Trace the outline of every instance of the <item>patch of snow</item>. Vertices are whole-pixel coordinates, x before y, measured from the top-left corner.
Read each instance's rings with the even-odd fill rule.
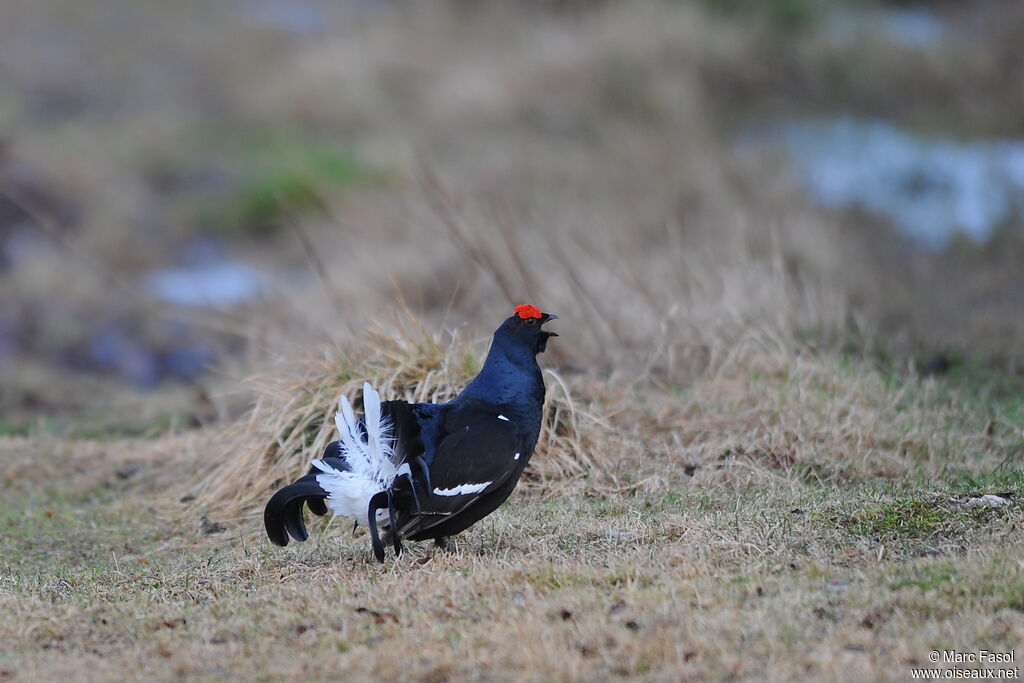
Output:
[[[224,262],[215,264],[163,269],[153,272],[145,279],[144,288],[149,295],[163,302],[185,307],[224,307],[240,304],[256,298],[266,290],[266,282],[261,273],[248,265],[232,262]]]
[[[905,8],[880,11],[842,9],[830,13],[824,25],[825,36],[831,43],[841,45],[852,44],[868,37],[911,48],[925,48],[939,43],[947,37],[948,32],[945,24],[938,14],[926,8]]]
[[[842,118],[828,122],[792,122],[746,137],[758,144],[781,144],[791,156],[802,181],[816,202],[828,208],[858,207],[891,220],[900,232],[930,249],[944,249],[953,235],[960,232],[975,242],[984,242],[999,224],[1021,214],[1024,204],[1024,140],[1001,140],[969,143],[917,137],[886,122]]]

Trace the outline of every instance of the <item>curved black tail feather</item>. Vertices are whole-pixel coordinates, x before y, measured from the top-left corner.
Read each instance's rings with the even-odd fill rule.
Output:
[[[387,485],[367,502],[369,527],[374,557],[383,563],[385,557],[384,546],[390,544],[398,555],[402,549],[399,529],[404,516],[411,511],[419,512],[424,495],[429,492],[429,471],[422,457],[424,448],[419,420],[412,404],[402,400],[380,402],[380,415],[388,421],[388,436],[395,450],[393,458],[395,465],[410,463],[392,482],[380,482]],[[265,508],[265,526],[269,539],[278,546],[286,546],[291,538],[304,542],[308,537],[303,515],[304,503],[314,514],[323,515],[328,511],[327,491],[319,486],[316,479],[325,473],[314,465],[305,476],[275,493]],[[336,440],[327,446],[321,458],[325,464],[338,471],[351,471],[344,443]],[[428,487],[417,485],[411,466],[418,466],[427,476]],[[366,444],[365,415],[354,429]],[[376,514],[378,510],[387,510],[387,515],[378,526]]]
[[[305,541],[308,537],[303,516],[303,504],[308,503],[313,514],[322,515],[328,510],[325,501],[327,493],[316,483],[316,474],[310,473],[274,494],[265,508],[264,520],[267,535],[274,544],[285,547],[289,541],[289,535],[297,541]]]
[[[292,484],[276,492],[266,506],[264,518],[266,532],[273,543],[280,546],[286,546],[289,541],[289,535],[297,541],[305,541],[308,537],[302,511],[303,503],[307,504],[311,512],[318,516],[325,515],[328,510],[326,499],[327,493],[317,484],[316,477],[321,471],[313,466],[307,474]],[[349,466],[339,454],[339,443],[333,442],[326,447],[322,460],[327,464],[338,470],[348,470]]]

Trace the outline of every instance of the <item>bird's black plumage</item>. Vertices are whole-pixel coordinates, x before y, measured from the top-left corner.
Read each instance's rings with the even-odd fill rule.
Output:
[[[333,442],[305,476],[274,494],[265,509],[265,525],[271,542],[286,546],[289,536],[303,542],[307,537],[302,509],[304,503],[316,514],[325,514],[327,507],[369,523],[375,557],[384,560],[384,546],[390,542],[399,553],[401,538],[416,541],[433,539],[442,545],[446,537],[460,533],[499,507],[514,489],[535,448],[541,426],[545,385],[535,356],[545,350],[548,339],[556,334],[540,329],[544,323],[557,317],[530,306],[520,306],[496,331],[484,366],[472,382],[451,402],[440,404],[388,401],[379,403],[380,421],[394,450],[381,468],[389,473],[378,483],[359,474],[361,470],[343,441]],[[363,417],[355,430],[364,450],[374,440],[367,435],[373,430],[372,417]]]

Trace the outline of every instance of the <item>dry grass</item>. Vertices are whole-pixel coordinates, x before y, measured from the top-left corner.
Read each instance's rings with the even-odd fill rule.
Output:
[[[124,393],[115,401],[53,369],[24,384],[48,385],[47,410],[65,397],[107,409],[99,425],[132,424],[117,435],[70,426],[0,439],[0,680],[219,680],[608,680],[902,680],[936,648],[1008,650],[1024,640],[1024,570],[1019,559],[1024,442],[1020,378],[971,353],[1020,358],[1014,295],[992,296],[985,307],[961,305],[1019,284],[1014,237],[998,260],[980,252],[915,257],[909,282],[891,235],[808,207],[772,165],[731,157],[719,126],[722,107],[776,87],[761,50],[794,41],[817,60],[828,47],[799,34],[774,39],[757,29],[710,19],[693,4],[599,3],[566,14],[494,6],[460,12],[453,3],[398,4],[291,43],[268,31],[211,24],[160,54],[205,75],[168,87],[150,108],[145,89],[125,85],[126,109],[66,122],[61,137],[30,126],[19,128],[24,157],[63,168],[71,195],[96,198],[66,240],[131,285],[167,245],[137,236],[152,201],[146,183],[189,156],[228,155],[217,133],[182,124],[216,111],[225,127],[297,127],[342,143],[374,172],[358,193],[317,183],[318,210],[294,215],[295,229],[241,243],[238,249],[276,275],[266,304],[209,321],[248,341],[248,355],[237,361],[252,408],[240,418],[185,431],[156,421],[186,400]],[[264,539],[257,513],[274,487],[300,473],[332,437],[334,406],[369,380],[388,398],[439,402],[452,397],[479,368],[492,329],[523,300],[559,314],[558,334],[541,360],[548,388],[543,436],[527,477],[507,505],[459,537],[450,555],[418,545],[382,566],[373,562],[366,536],[325,520],[312,520],[310,542],[277,549]],[[73,305],[83,319],[109,296],[102,274],[56,249],[0,274],[22,302],[40,301],[39,328]],[[949,373],[922,376],[909,349],[959,347],[962,361]],[[939,281],[960,312],[955,319],[932,316],[919,287]],[[171,245],[196,229],[181,206],[160,205]],[[94,86],[146,81],[139,70],[101,69]],[[1012,494],[1000,508],[967,502],[980,493]],[[214,389],[229,381],[210,380],[214,413],[233,413]],[[800,61],[799,86],[808,89],[821,74]],[[928,77],[945,83],[945,59],[933,63]],[[0,44],[4,55],[29,49],[22,41]],[[175,14],[168,25],[184,32],[194,22]]]
[[[525,483],[506,506],[458,538],[450,555],[420,545],[382,566],[373,562],[364,533],[351,538],[348,526],[313,520],[311,542],[283,549],[269,546],[251,513],[279,478],[293,476],[323,439],[335,396],[369,376],[394,395],[437,401],[470,376],[484,349],[483,341],[431,334],[405,318],[406,329],[391,323],[363,347],[297,364],[302,374],[267,381],[251,419],[229,428],[155,440],[115,441],[7,440],[0,443],[5,489],[0,590],[0,676],[16,681],[69,676],[78,680],[197,679],[405,679],[417,680],[788,679],[902,680],[936,648],[1010,650],[1024,637],[1023,572],[1015,549],[1021,523],[1020,414],[1010,405],[928,379],[884,373],[867,362],[804,348],[787,360],[769,350],[745,352],[684,385],[663,388],[648,380],[622,385],[585,373],[569,376],[571,403],[549,372],[548,436],[537,461],[539,477]],[[208,482],[200,501],[182,501],[182,471]],[[960,503],[970,495],[1016,493],[999,509]],[[197,503],[224,531],[204,532]],[[609,469],[600,475],[578,453]]]
[[[384,396],[416,402],[444,402],[454,397],[478,372],[486,345],[462,340],[457,334],[430,334],[419,321],[397,315],[373,329],[361,349],[336,349],[299,361],[296,374],[255,381],[258,399],[250,414],[223,433],[221,454],[203,469],[201,483],[190,482],[188,489],[197,492],[196,505],[220,516],[259,512],[265,502],[265,494],[308,468],[309,461],[323,452],[324,446],[337,438],[334,419],[340,395],[348,396],[358,410],[364,380],[374,385]],[[601,404],[601,396],[590,396],[584,405],[574,401],[571,385],[554,370],[545,371],[550,388],[545,406],[537,460],[530,475],[549,482],[587,475],[615,479],[608,469],[624,448],[603,415],[611,407]]]
[[[661,492],[596,495],[583,489],[557,496],[531,489],[460,538],[451,555],[415,547],[400,559],[379,567],[368,555],[365,536],[349,539],[346,528],[318,526],[310,544],[282,550],[268,546],[255,524],[203,536],[137,510],[162,494],[149,475],[120,481],[110,467],[125,456],[122,448],[107,448],[80,462],[111,479],[71,492],[43,489],[11,500],[5,512],[1,627],[4,676],[18,681],[65,675],[84,680],[163,678],[300,678],[455,679],[759,678],[906,679],[910,666],[925,666],[929,650],[948,647],[1004,650],[1017,646],[1024,632],[1020,591],[1024,576],[1013,547],[1022,515],[1019,501],[998,509],[958,506],[909,487],[806,485],[776,476],[744,482],[748,465],[726,462],[722,470],[735,476],[711,486],[673,473]],[[943,495],[962,494],[971,483],[941,484]],[[888,526],[884,520],[901,515],[914,524]],[[59,453],[37,458],[37,465],[59,461]]]

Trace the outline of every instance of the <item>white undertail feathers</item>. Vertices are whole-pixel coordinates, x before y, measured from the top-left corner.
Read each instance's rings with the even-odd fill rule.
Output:
[[[350,403],[345,396],[341,396],[335,420],[342,445],[340,455],[351,469],[347,471],[340,470],[319,459],[313,460],[312,465],[322,473],[316,476],[317,484],[328,493],[327,503],[336,514],[366,525],[368,521],[367,513],[370,498],[390,487],[398,475],[409,471],[409,464],[399,464],[391,422],[386,416],[382,417],[379,393],[366,381],[363,388],[365,442]],[[387,522],[387,509],[377,510],[377,523]]]

